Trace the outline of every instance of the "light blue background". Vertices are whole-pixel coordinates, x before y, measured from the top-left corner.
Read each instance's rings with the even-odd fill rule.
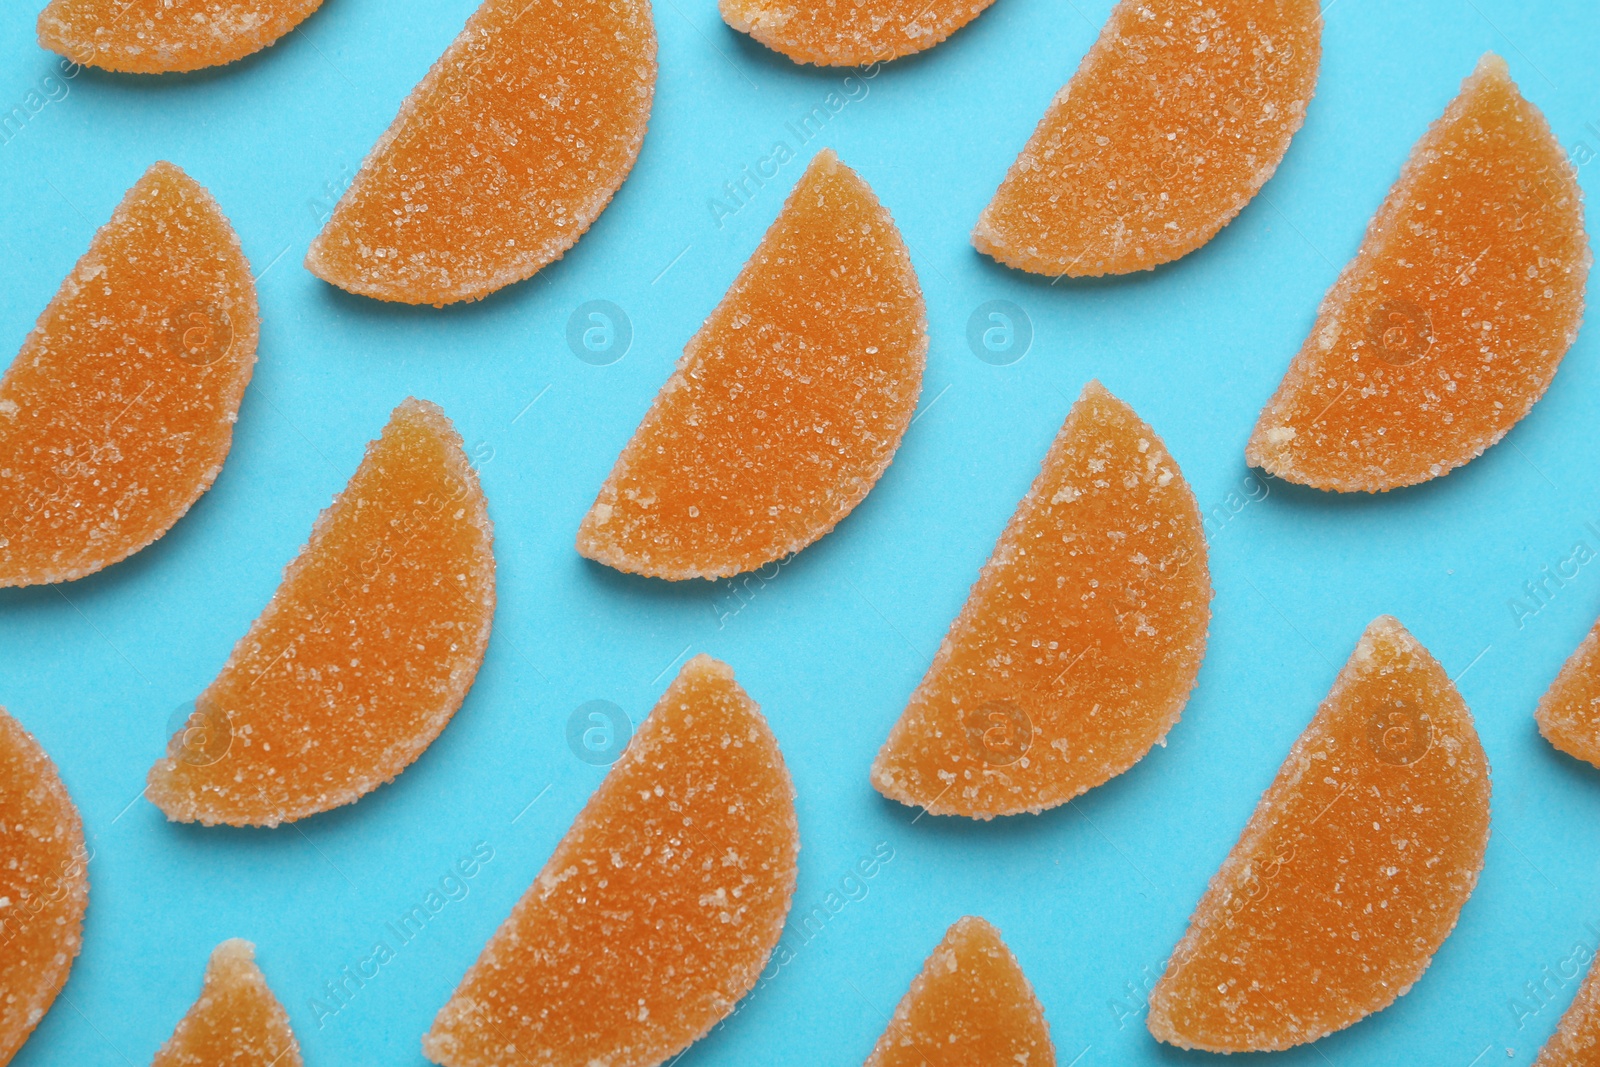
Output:
[[[1536,699],[1600,612],[1600,564],[1591,564],[1521,626],[1508,602],[1582,540],[1599,549],[1600,469],[1594,464],[1600,341],[1586,331],[1535,411],[1482,459],[1432,484],[1380,497],[1334,498],[1280,484],[1213,531],[1214,624],[1198,690],[1165,748],[1065,809],[986,825],[922,817],[875,794],[866,771],[1083,382],[1097,376],[1162,433],[1208,512],[1245,483],[1244,439],[1405,157],[1484,50],[1498,50],[1566,145],[1600,149],[1600,16],[1591,0],[1333,0],[1327,12],[1322,73],[1307,123],[1265,191],[1205,249],[1149,275],[1056,285],[996,266],[970,249],[969,228],[1047,104],[1096,36],[1111,0],[1003,0],[935,51],[886,66],[773,183],[719,229],[708,200],[842,82],[844,72],[799,67],[724,27],[711,0],[660,0],[660,82],[639,165],[594,228],[562,262],[482,303],[439,311],[382,305],[328,288],[300,266],[321,201],[339,192],[411,87],[461,27],[474,1],[334,0],[269,52],[216,72],[148,79],[85,72],[0,149],[0,351],[6,361],[126,189],[154,159],[172,159],[215,193],[260,275],[261,355],[222,477],[171,534],[129,561],[66,587],[0,591],[0,699],[51,751],[82,813],[94,854],[84,951],[62,996],[15,1062],[24,1066],[145,1064],[196,995],[207,954],[224,937],[249,937],[314,1066],[421,1063],[419,1037],[603,775],[567,750],[564,725],[578,704],[606,698],[640,719],[689,652],[725,658],[772,721],[797,784],[803,844],[796,912],[809,910],[881,841],[895,857],[732,1022],[688,1052],[683,1066],[860,1064],[931,946],[959,915],[980,913],[1000,926],[1041,996],[1063,1066],[1203,1062],[1150,1040],[1141,1001],[1202,891],[1366,622],[1393,612],[1457,675],[1494,767],[1494,830],[1481,883],[1424,979],[1390,1010],[1280,1061],[1285,1064],[1528,1064],[1577,984],[1542,972],[1600,938],[1600,774],[1544,745],[1531,718]],[[682,348],[759,240],[810,152],[826,142],[869,181],[904,230],[927,297],[932,338],[921,413],[882,483],[839,529],[801,555],[731,618],[728,586],[628,578],[578,558],[575,524]],[[458,717],[411,770],[356,805],[273,832],[171,826],[138,794],[178,707],[211,680],[394,405],[410,393],[442,403],[479,459],[497,535],[500,606],[486,664]],[[310,1000],[480,840],[495,859],[343,1009],[319,1025]],[[21,102],[58,60],[35,45],[32,7],[18,0],[0,18],[0,110]],[[1032,317],[1033,349],[1012,367],[981,363],[965,344],[968,314],[990,299],[1011,299]],[[564,343],[568,314],[590,299],[613,300],[632,318],[632,350],[612,367],[581,363]],[[1547,1004],[1514,1009],[1526,982],[1545,982]],[[1579,174],[1593,197],[1600,162]]]

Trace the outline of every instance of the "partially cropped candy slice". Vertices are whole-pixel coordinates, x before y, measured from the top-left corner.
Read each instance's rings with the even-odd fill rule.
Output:
[[[1041,1006],[1019,964],[994,927],[979,917],[964,917],[951,926],[908,991],[866,1063],[866,1067],[925,1067],[948,1064],[992,1067],[1055,1067],[1055,1054]]]
[[[88,895],[86,847],[80,817],[46,752],[16,720],[0,708],[0,910],[0,1066],[9,1063],[43,1017],[62,988],[81,946],[81,931]]]
[[[972,241],[979,251],[1017,269],[1047,275],[1096,276],[1152,269],[1201,247],[1237,215],[1272,175],[1304,119],[1320,64],[1321,20],[1317,0],[1121,0],[1073,77],[1055,98],[975,227]]]
[[[868,0],[863,3],[852,0],[720,0],[720,10],[727,24],[798,62],[827,66],[863,66],[930,49],[975,18],[995,0]]]
[[[175,165],[155,163],[127,194],[41,316],[0,383],[0,586],[34,585],[78,579],[130,556],[164,534],[214,482],[228,453],[240,403],[253,371],[258,333],[256,296],[249,267],[234,231],[210,195]]]
[[[351,292],[388,301],[438,305],[479,298],[532,275],[569,249],[599,216],[632,168],[645,135],[656,76],[656,43],[649,0],[486,0],[402,105],[399,114],[373,149],[307,254],[306,267],[319,277]]]
[[[254,945],[242,939],[231,939],[218,944],[206,967],[202,993],[152,1060],[152,1067],[301,1067],[303,1061],[286,1012],[272,992],[254,959]]]
[[[1600,767],[1600,622],[1597,623],[1564,666],[1536,708],[1536,718],[1541,734],[1555,747],[1572,756]]]
[[[1234,848],[1213,878],[1149,1000],[1148,1027],[1155,1038],[1181,1047],[1223,1052],[1280,1050],[1316,1040],[1384,1008],[1413,987],[1452,928],[1482,869],[1489,828],[1490,773],[1469,712],[1441,665],[1395,620],[1385,615],[1370,624],[1313,720],[1295,744]]]
[[[687,663],[574,822],[534,883],[487,945],[422,1041],[426,1056],[444,1067],[593,1067],[653,1067],[668,1061],[710,1030],[755,983],[781,932],[795,886],[799,844],[793,787],[774,736],[727,666],[702,654]]]
[[[862,500],[888,466],[914,414],[928,345],[924,300],[904,242],[890,217],[865,182],[826,148],[815,156],[775,222],[720,304],[685,347],[684,355],[621,455],[577,533],[578,552],[620,570],[669,579],[718,578],[754,569],[794,553],[826,534]]]
[[[1579,328],[1591,258],[1575,172],[1540,111],[1521,96],[1501,58],[1487,54],[1445,112],[1421,139],[1370,226],[1361,247],[1325,297],[1312,331],[1255,427],[1245,452],[1248,462],[1290,481],[1326,490],[1377,492],[1426,481],[1467,463],[1500,439],[1543,395]]]
[[[1560,1020],[1555,1033],[1540,1052],[1532,1067],[1591,1067],[1600,1062],[1600,983],[1596,980],[1597,970],[1591,957],[1590,967],[1573,1000]]]
[[[1057,806],[1128,769],[1170,731],[1193,689],[1204,652],[1211,594],[1202,520],[1192,492],[1161,440],[1128,406],[1091,380],[1064,423],[1030,490],[1011,519],[918,688],[872,766],[872,783],[884,796],[933,813],[988,818]]]
[[[37,29],[40,44],[80,64],[117,72],[152,73],[187,71],[230,63],[273,44],[321,6],[320,0],[74,0],[52,0],[39,16]]]
[[[460,706],[480,666],[487,646],[495,602],[492,529],[477,477],[447,416],[430,402],[408,399],[399,406],[345,488],[317,520],[308,543],[287,569],[277,592],[243,638],[149,774],[147,796],[174,821],[274,826],[348,803],[397,776],[427,748]]]

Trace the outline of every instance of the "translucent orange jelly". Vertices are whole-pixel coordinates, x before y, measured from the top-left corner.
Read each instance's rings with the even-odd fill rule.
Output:
[[[1211,594],[1202,521],[1194,496],[1160,438],[1128,406],[1092,381],[1069,413],[1029,492],[1008,524],[932,664],[872,766],[872,784],[887,797],[935,813],[987,818],[1054,807],[1128,769],[1175,724],[1193,688],[1204,652]]]
[[[1589,970],[1567,1010],[1562,1016],[1555,1033],[1542,1049],[1534,1062],[1533,1067],[1591,1067],[1600,1060],[1600,982],[1596,982],[1596,969],[1591,959]]]
[[[699,655],[685,665],[563,838],[537,879],[474,963],[422,1042],[427,1058],[447,1067],[518,1067],[535,1062],[553,1067],[649,1067],[664,1063],[709,1031],[754,984],[779,937],[795,886],[799,843],[792,784],[773,733],[725,664]]]
[[[916,407],[928,343],[923,298],[906,248],[891,218],[863,181],[828,149],[816,155],[775,222],[720,304],[685,347],[684,355],[620,457],[578,530],[579,553],[621,570],[670,579],[723,577],[754,569],[793,553],[824,535],[862,500],[891,461]]]
[[[632,168],[645,133],[656,76],[656,43],[649,0],[486,0],[406,100],[308,251],[306,267],[319,277],[351,292],[390,301],[435,305],[477,299],[536,272],[570,248],[599,216]]]
[[[495,603],[492,529],[481,490],[449,418],[434,404],[409,398],[398,407],[346,487],[316,522],[308,543],[286,569],[281,587],[247,633],[149,775],[147,794],[172,820],[272,826],[351,802],[397,775],[426,749],[460,706],[485,654]]]
[[[727,24],[798,62],[829,66],[857,66],[886,61],[932,48],[978,15],[995,0],[870,0],[864,3],[847,0],[818,0],[804,3],[793,0],[720,0],[720,10]]]
[[[239,405],[253,370],[258,332],[257,302],[250,271],[235,233],[211,196],[178,168],[158,162],[133,186],[45,309],[0,383],[0,587],[75,580],[117,562],[160,538],[214,482],[228,453]]]
[[[1591,256],[1583,224],[1581,195],[1572,166],[1541,113],[1520,95],[1502,59],[1486,55],[1443,115],[1419,141],[1358,250],[1324,300],[1311,333],[1258,421],[1245,453],[1248,461],[1284,479],[1326,490],[1376,492],[1429,480],[1469,461],[1500,439],[1544,393],[1579,329]]]
[[[979,917],[964,917],[954,924],[927,960],[866,1063],[866,1067],[980,1067],[1055,1067],[1055,1054],[1041,1006],[1019,964],[994,927]]]
[[[48,1010],[61,989],[80,950],[82,925],[88,897],[87,866],[88,860],[81,820],[48,755],[16,720],[0,708],[0,811],[3,815],[3,830],[0,834],[0,1064],[8,1064]]]
[[[152,1060],[152,1067],[299,1067],[303,1061],[285,1010],[272,992],[253,958],[254,945],[242,939],[230,939],[216,946],[206,968],[202,993]]]
[[[1595,626],[1565,664],[1537,707],[1536,718],[1541,733],[1552,745],[1572,756],[1600,767],[1600,621]]]
[[[1046,275],[1095,276],[1151,269],[1203,246],[1244,207],[1273,174],[1305,116],[1320,64],[1321,20],[1317,0],[1121,0],[1073,77],[1055,98],[975,227],[972,239],[977,250],[1018,269]]]
[[[1309,726],[1295,744],[1227,859],[1213,878],[1149,1000],[1148,1027],[1155,1038],[1181,1047],[1223,1052],[1279,1050],[1316,1040],[1384,1008],[1413,987],[1452,928],[1482,869],[1489,828],[1490,773],[1469,712],[1441,665],[1395,620],[1385,615],[1370,624]]]
[[[323,0],[52,0],[37,19],[40,45],[81,64],[118,72],[155,73],[192,70],[229,63],[275,43],[318,8]]]

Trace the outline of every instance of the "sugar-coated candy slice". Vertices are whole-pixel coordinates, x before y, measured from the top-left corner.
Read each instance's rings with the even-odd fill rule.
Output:
[[[131,555],[164,535],[215,480],[229,451],[240,402],[253,371],[258,333],[257,302],[249,267],[234,231],[210,195],[176,166],[159,161],[132,187],[48,305],[0,382],[0,587],[45,584],[82,578]]]
[[[396,777],[426,749],[461,705],[485,654],[495,605],[495,572],[487,504],[453,425],[437,405],[409,398],[398,406],[345,488],[316,521],[308,543],[288,566],[278,591],[241,640],[149,774],[147,796],[174,821],[273,826],[348,803]]]
[[[1600,767],[1600,622],[1597,622],[1561,670],[1537,706],[1536,719],[1540,731],[1547,741],[1565,753]]]
[[[1025,974],[995,927],[982,918],[968,916],[951,926],[898,1006],[893,1017],[866,1063],[866,1067],[916,1067],[968,1065],[979,1067],[1055,1067],[1055,1055],[1044,1013]]]
[[[321,6],[321,0],[61,0],[51,0],[38,18],[37,33],[41,45],[77,63],[111,71],[149,74],[193,70],[230,63],[273,44]]]
[[[1238,841],[1209,885],[1149,1002],[1148,1028],[1157,1039],[1181,1047],[1223,1052],[1280,1050],[1320,1039],[1386,1007],[1413,986],[1454,926],[1482,867],[1489,831],[1490,772],[1469,711],[1440,664],[1395,619],[1384,615],[1370,624],[1309,726],[1297,740]]]
[[[1486,54],[1443,115],[1416,144],[1396,184],[1370,223],[1363,244],[1323,300],[1313,329],[1254,428],[1245,453],[1249,463],[1290,481],[1326,490],[1375,492],[1423,482],[1468,462],[1500,439],[1544,393],[1578,332],[1591,258],[1575,171],[1540,111],[1521,96],[1502,59]]]
[[[402,105],[399,114],[373,149],[307,253],[306,266],[314,275],[353,293],[395,302],[439,305],[480,298],[531,275],[564,254],[598,218],[633,167],[645,134],[656,77],[656,42],[649,0],[484,0],[462,31]]]
[[[1597,972],[1591,953],[1590,967],[1574,998],[1560,1019],[1555,1033],[1541,1050],[1533,1063],[1533,1067],[1593,1067],[1600,1062],[1600,982],[1596,982]]]
[[[884,796],[935,814],[991,817],[1052,808],[1121,773],[1138,761],[1176,722],[1195,683],[1205,648],[1211,592],[1202,519],[1192,492],[1160,438],[1123,402],[1092,380],[1070,411],[1031,488],[1012,517],[928,670],[872,766],[872,783]]]
[[[720,0],[720,11],[727,24],[798,62],[827,66],[864,66],[931,49],[982,13],[994,0],[871,0],[827,0],[805,3],[794,0]]]
[[[972,240],[978,250],[1012,267],[1039,274],[1075,277],[1130,273],[1175,260],[1205,244],[1243,209],[1274,172],[1305,117],[1320,65],[1321,19],[1317,0],[1121,0],[1068,84],[1059,92],[977,223]]]
[[[201,994],[154,1057],[151,1067],[301,1067],[303,1061],[287,1014],[254,961],[254,944],[241,939],[229,939],[216,946],[206,968]]]
[[[88,899],[87,854],[80,817],[53,764],[36,740],[4,709],[0,708],[0,917],[0,1067],[10,1062],[46,1013],[64,984],[81,946],[82,923]]]
[[[422,1041],[426,1057],[446,1067],[592,1067],[652,1067],[670,1060],[711,1029],[755,983],[780,934],[795,886],[799,844],[792,783],[777,744],[763,717],[725,664],[701,654],[687,663],[578,816],[536,880],[485,948]]]
[[[725,577],[760,567],[798,551],[827,533],[864,498],[891,461],[915,411],[928,343],[924,301],[909,255],[893,220],[863,180],[826,148],[813,159],[763,240],[715,310],[685,347],[683,356],[614,466],[577,533],[579,553],[620,570],[669,579]]]

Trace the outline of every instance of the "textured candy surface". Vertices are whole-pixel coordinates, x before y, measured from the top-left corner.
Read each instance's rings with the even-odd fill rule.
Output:
[[[620,570],[671,579],[724,577],[773,563],[823,536],[861,501],[890,463],[916,407],[928,343],[924,302],[908,252],[891,218],[864,182],[828,149],[814,158],[759,247],[693,339],[598,494],[576,537],[579,553]]]
[[[1540,1052],[1532,1067],[1591,1067],[1600,1062],[1600,983],[1596,983],[1596,971],[1592,959],[1593,954],[1585,947],[1583,952],[1591,957],[1589,970],[1567,1010],[1561,1017],[1555,1033]]]
[[[434,404],[409,398],[399,406],[345,488],[316,521],[309,542],[289,565],[278,591],[241,640],[150,773],[146,795],[174,821],[271,826],[346,804],[393,778],[420,755],[450,720],[469,690],[487,647],[495,601],[492,529],[477,477],[447,416]]]
[[[1284,479],[1326,490],[1375,492],[1426,481],[1470,461],[1501,438],[1542,396],[1579,329],[1591,257],[1575,173],[1541,113],[1521,96],[1502,59],[1487,54],[1442,116],[1421,139],[1368,229],[1361,247],[1324,299],[1311,333],[1263,412],[1246,448],[1247,461]]]
[[[48,1010],[61,989],[80,950],[82,924],[88,896],[87,868],[88,858],[80,817],[46,752],[16,720],[0,708],[0,920],[0,1065],[8,1064]]]
[[[1201,515],[1192,493],[1160,438],[1125,404],[1093,380],[1072,408],[1030,489],[1008,524],[935,658],[872,766],[873,785],[887,797],[931,812],[985,818],[1057,806],[1129,768],[1169,731],[1189,698],[1204,654],[1211,592]]]
[[[351,292],[389,301],[438,305],[479,298],[530,276],[571,248],[602,212],[635,163],[645,133],[656,79],[656,42],[649,0],[484,0],[460,34],[403,103],[398,115],[372,151],[307,254],[306,265],[316,276]]]
[[[250,270],[234,231],[210,195],[175,165],[157,163],[132,187],[48,305],[0,382],[0,587],[76,580],[125,558],[161,537],[212,484],[227,456],[240,403],[253,371],[258,333],[257,303]]]
[[[720,0],[720,10],[727,24],[798,62],[827,66],[863,66],[930,49],[979,15],[993,0],[940,0],[931,4],[924,0],[868,0],[864,4],[848,0]]]
[[[1220,1052],[1280,1050],[1322,1038],[1386,1007],[1415,984],[1453,927],[1482,867],[1489,831],[1490,772],[1468,710],[1441,666],[1397,621],[1384,615],[1370,624],[1310,725],[1298,739],[1238,841],[1213,879],[1149,1001],[1148,1028],[1158,1039],[1178,1046]]]
[[[870,1067],[1055,1067],[1055,1054],[1041,1006],[1019,964],[994,927],[979,917],[958,919],[927,960],[865,1065]]]
[[[649,1067],[666,1062],[709,1031],[753,987],[782,930],[795,886],[799,844],[793,787],[774,736],[727,666],[702,654],[686,664],[577,818],[532,886],[489,942],[423,1040],[424,1054],[445,1067]]]
[[[216,946],[206,968],[202,993],[152,1060],[152,1067],[301,1067],[303,1061],[286,1012],[272,992],[253,958],[254,945],[242,939],[230,939]]]
[[[77,63],[117,72],[152,73],[187,71],[230,63],[271,45],[315,11],[323,0],[52,0],[39,16],[37,30],[41,45]]]
[[[1598,621],[1561,670],[1536,709],[1536,718],[1541,734],[1555,747],[1572,756],[1600,767],[1600,623]]]
[[[1206,243],[1246,205],[1276,169],[1305,116],[1320,64],[1321,18],[1316,0],[1120,0],[1074,76],[1056,96],[972,233],[976,249],[1012,267],[1046,275],[1095,276],[1145,270],[1181,257]]]

